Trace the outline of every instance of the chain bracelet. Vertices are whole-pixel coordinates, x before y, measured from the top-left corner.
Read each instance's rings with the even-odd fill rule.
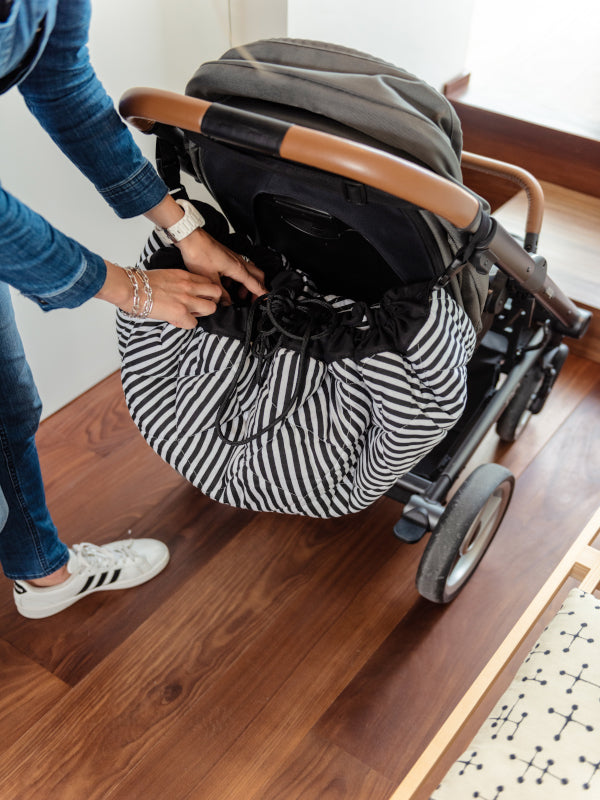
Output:
[[[151,313],[153,308],[153,297],[152,288],[146,272],[138,267],[124,268],[129,279],[133,289],[133,304],[130,312],[123,312],[131,319],[147,319]],[[140,288],[138,278],[142,285],[144,290],[144,303],[140,309]]]
[[[141,319],[146,319],[152,311],[153,305],[152,289],[146,272],[138,267],[137,266],[134,270],[136,274],[141,278],[144,287],[145,297],[144,306],[137,316]]]
[[[124,312],[131,318],[139,318],[140,296],[138,283],[134,269],[126,268],[125,271],[129,279],[133,289],[133,303],[131,311],[130,313]]]

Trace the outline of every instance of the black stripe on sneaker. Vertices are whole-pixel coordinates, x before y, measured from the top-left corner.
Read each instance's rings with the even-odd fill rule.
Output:
[[[109,573],[105,572],[101,574],[99,579],[95,587],[96,588],[100,587],[105,581]]]
[[[93,581],[95,576],[93,575],[89,576],[86,582],[82,588],[78,593],[79,594],[83,594],[91,585]]]
[[[114,572],[112,577],[109,583],[113,583],[118,580],[121,571],[120,569],[116,569]]]
[[[27,592],[27,590],[23,585],[16,582],[14,582],[14,589],[17,594],[23,594]]]

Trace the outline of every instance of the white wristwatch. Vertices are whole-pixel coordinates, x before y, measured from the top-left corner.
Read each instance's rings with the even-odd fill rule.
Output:
[[[195,230],[204,226],[205,222],[204,218],[190,201],[183,199],[175,200],[184,211],[184,215],[181,219],[171,226],[164,228],[156,226],[155,231],[163,244],[168,245],[179,242],[185,238]]]

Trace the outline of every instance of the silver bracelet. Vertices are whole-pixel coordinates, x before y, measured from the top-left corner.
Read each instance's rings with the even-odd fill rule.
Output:
[[[145,299],[143,309],[138,313],[138,318],[143,319],[148,318],[153,308],[153,302],[152,289],[146,272],[138,267],[134,267],[135,274],[140,276],[144,287],[145,295]]]
[[[133,304],[130,312],[125,312],[129,318],[139,318],[139,313],[140,299],[138,283],[134,269],[129,268],[125,268],[125,271],[129,279],[133,289]]]
[[[133,304],[130,312],[122,311],[129,319],[147,319],[151,314],[153,307],[153,294],[149,279],[145,271],[138,267],[124,268],[129,279],[133,289]],[[140,310],[140,299],[139,281],[144,288],[144,304]]]

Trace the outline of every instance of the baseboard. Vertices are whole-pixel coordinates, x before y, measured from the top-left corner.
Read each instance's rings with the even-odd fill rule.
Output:
[[[548,128],[471,105],[460,100],[452,100],[453,104],[461,121],[463,132],[463,149],[521,166],[533,173],[539,180],[546,181],[596,197],[600,197],[600,141]]]
[[[484,173],[464,165],[462,169],[463,181],[466,186],[481,197],[488,201],[490,205],[492,213],[502,206],[518,193],[520,188],[516,183]]]
[[[443,88],[443,93],[450,101],[458,100],[466,93],[470,81],[471,73],[464,73],[457,76],[446,83]]]

